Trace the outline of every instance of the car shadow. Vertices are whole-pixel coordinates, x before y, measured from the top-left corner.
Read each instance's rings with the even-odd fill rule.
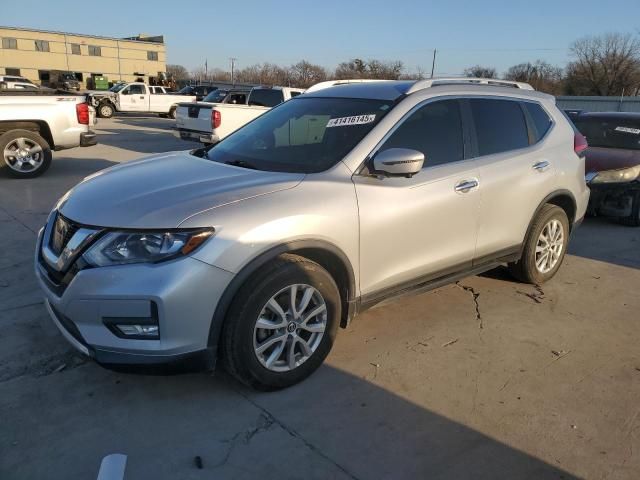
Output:
[[[155,125],[155,122],[151,124],[147,118],[143,123],[144,129],[132,129],[131,126],[135,126],[135,122],[127,121],[126,124],[129,128],[97,128],[98,132],[98,141],[100,144],[145,154],[164,152],[190,150],[203,146],[198,142],[194,142],[182,140],[174,137],[170,126],[166,124]]]
[[[580,227],[575,230],[568,247],[568,254],[632,268],[640,269],[640,228],[623,225],[615,219],[603,217],[590,217],[585,219]]]

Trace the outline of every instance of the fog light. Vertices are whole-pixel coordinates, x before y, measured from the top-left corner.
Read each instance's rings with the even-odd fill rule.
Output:
[[[129,337],[134,336],[142,336],[150,338],[159,338],[159,327],[156,325],[146,325],[124,324],[116,324],[116,328],[124,335]]]

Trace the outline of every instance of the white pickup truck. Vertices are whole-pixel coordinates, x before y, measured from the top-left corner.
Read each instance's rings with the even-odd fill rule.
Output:
[[[50,93],[45,90],[5,90],[0,93],[0,171],[18,178],[29,178],[39,176],[49,168],[52,158],[52,151],[76,147],[80,146],[84,147],[96,144],[96,134],[89,129],[95,122],[95,110],[87,102],[85,95]]]
[[[175,136],[184,140],[193,140],[208,144],[214,144],[244,125],[279,104],[303,93],[304,89],[284,87],[256,87],[251,90],[246,105],[230,104],[218,104],[199,102],[192,105],[179,105],[177,110]]]
[[[175,118],[177,104],[184,102],[195,102],[197,97],[188,95],[181,95],[163,92],[154,87],[150,88],[146,83],[137,82],[123,83],[114,87],[109,91],[89,92],[90,103],[96,108],[99,117],[110,118],[115,112],[142,113],[155,113]]]

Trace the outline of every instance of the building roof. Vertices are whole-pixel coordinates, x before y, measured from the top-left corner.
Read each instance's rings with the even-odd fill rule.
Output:
[[[65,35],[83,37],[120,41],[133,41],[145,43],[160,44],[164,44],[164,39],[163,35],[156,36],[141,34],[130,37],[115,37],[101,36],[89,34],[78,33],[58,31],[21,27],[6,26],[0,25],[0,29],[5,29],[19,31],[23,31],[43,33]]]

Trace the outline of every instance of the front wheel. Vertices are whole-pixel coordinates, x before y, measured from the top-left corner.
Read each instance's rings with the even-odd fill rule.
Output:
[[[516,262],[508,264],[510,271],[517,279],[524,282],[538,285],[550,280],[556,273],[560,267],[565,256],[569,235],[569,222],[565,211],[556,205],[545,204],[540,210],[531,227],[523,249],[522,257]]]
[[[274,390],[294,385],[312,374],[323,362],[333,345],[341,313],[340,295],[336,283],[328,272],[316,263],[296,255],[284,254],[251,278],[238,292],[228,312],[222,335],[223,360],[228,371],[243,383],[261,390]]]
[[[36,132],[25,130],[13,130],[0,135],[0,152],[2,152],[2,158],[0,161],[0,170],[6,171],[10,175],[17,178],[31,178],[36,177],[42,174],[49,168],[52,158],[52,154],[50,146],[46,140]]]
[[[100,117],[105,118],[110,118],[112,117],[114,113],[114,109],[112,105],[107,102],[103,102],[105,103],[100,104],[98,108],[98,113]]]

